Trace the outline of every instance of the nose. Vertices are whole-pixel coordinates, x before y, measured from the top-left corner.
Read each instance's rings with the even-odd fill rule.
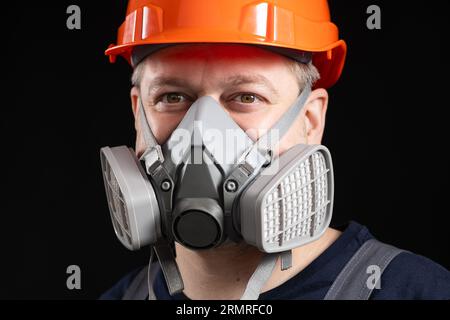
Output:
[[[178,127],[186,128],[190,126],[194,121],[201,122],[204,129],[214,129],[223,127],[223,122],[225,118],[230,116],[225,109],[216,99],[211,96],[207,95],[208,96],[203,96],[196,100],[190,107],[183,118]]]

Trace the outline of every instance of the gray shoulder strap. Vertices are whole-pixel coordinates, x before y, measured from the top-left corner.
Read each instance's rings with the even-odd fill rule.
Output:
[[[374,288],[381,284],[377,282],[376,284],[369,283],[370,271],[369,266],[375,266],[378,268],[380,278],[377,280],[380,281],[382,273],[393,259],[399,254],[405,251],[380,242],[374,239],[370,239],[364,243],[345,266],[338,276],[325,296],[324,300],[368,300]]]

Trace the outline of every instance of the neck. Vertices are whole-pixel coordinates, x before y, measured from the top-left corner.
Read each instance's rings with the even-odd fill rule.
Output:
[[[200,251],[190,250],[176,243],[176,249],[177,255],[176,259],[185,285],[184,294],[193,300],[212,299],[216,300],[225,299],[239,299],[242,295],[251,276],[260,262],[264,254],[254,247],[243,243],[236,244],[228,244],[212,249]],[[289,269],[281,272],[279,260],[271,276],[263,288],[263,292],[270,290],[282,284],[300,272],[332,244],[340,235],[339,231],[329,228],[322,237],[315,241],[293,250],[293,266]]]

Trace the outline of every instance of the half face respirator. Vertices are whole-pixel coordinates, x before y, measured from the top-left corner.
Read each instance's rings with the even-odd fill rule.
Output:
[[[274,156],[274,148],[294,122],[312,90],[308,86],[274,126],[255,142],[239,127],[216,100],[209,96],[202,96],[192,104],[174,132],[162,146],[158,144],[148,124],[141,100],[139,106],[141,124],[147,149],[138,160],[132,148],[124,146],[102,148],[100,152],[102,170],[111,218],[117,236],[123,245],[132,251],[151,245],[151,258],[156,253],[171,294],[183,291],[183,284],[174,256],[174,240],[189,249],[204,250],[226,243],[243,241],[267,253],[251,278],[242,299],[257,299],[261,289],[271,274],[277,259],[281,257],[282,270],[291,266],[291,250],[319,238],[328,227],[331,219],[333,200],[333,176],[331,156],[327,148],[321,145],[296,145],[277,157]],[[149,298],[155,298],[152,288],[152,277],[149,264]]]

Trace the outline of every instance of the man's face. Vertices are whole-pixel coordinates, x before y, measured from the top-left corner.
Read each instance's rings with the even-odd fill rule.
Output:
[[[136,152],[140,155],[146,148],[141,132],[137,99],[141,97],[150,126],[158,142],[162,145],[175,129],[192,103],[200,97],[208,95],[217,100],[237,124],[255,140],[274,124],[294,102],[298,96],[300,90],[297,78],[289,66],[289,59],[282,56],[254,46],[211,44],[189,44],[174,46],[160,50],[146,59],[140,87],[133,87],[131,95],[137,133]],[[323,131],[327,100],[326,90],[319,89],[312,92],[301,113],[281,142],[279,148],[280,153],[299,143],[320,143]]]

